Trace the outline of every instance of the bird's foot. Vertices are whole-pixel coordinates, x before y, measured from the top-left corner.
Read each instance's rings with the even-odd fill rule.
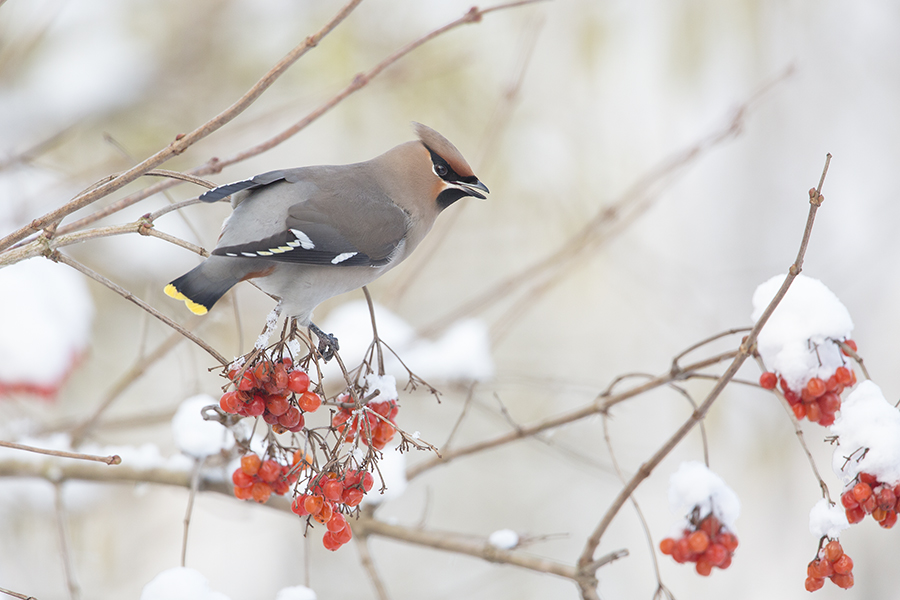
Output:
[[[339,349],[339,343],[337,338],[333,335],[326,333],[314,324],[310,322],[309,325],[309,329],[315,334],[318,339],[318,351],[325,361],[326,362],[331,360]]]

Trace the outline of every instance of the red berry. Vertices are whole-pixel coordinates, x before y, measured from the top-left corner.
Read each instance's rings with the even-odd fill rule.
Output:
[[[243,391],[248,391],[253,389],[257,387],[257,382],[255,378],[249,370],[245,372],[238,384],[238,390]]]
[[[792,405],[792,409],[797,419],[801,420],[806,417],[806,405],[798,402]]]
[[[845,574],[836,574],[831,577],[832,582],[839,587],[843,589],[848,589],[854,585],[854,578],[852,573]]]
[[[714,515],[710,514],[701,521],[699,528],[707,533],[710,538],[714,538],[719,532],[721,525],[717,518]]]
[[[843,554],[842,546],[838,540],[831,540],[826,545],[823,552],[824,558],[833,563],[839,559]]]
[[[301,409],[307,412],[313,412],[321,406],[322,401],[320,397],[313,392],[306,391],[298,396],[297,401]]]
[[[718,566],[722,564],[728,556],[730,554],[722,544],[714,543],[709,546],[707,550],[703,554],[703,558],[708,561],[714,566]]]
[[[232,414],[237,414],[243,404],[240,400],[237,391],[233,391],[227,392],[221,397],[219,404],[223,411]]]
[[[301,394],[307,391],[310,381],[309,376],[304,372],[300,370],[294,370],[288,376],[288,381],[287,386],[290,391],[299,394]]]
[[[820,408],[824,414],[833,414],[840,410],[841,405],[841,401],[839,396],[832,392],[827,392],[818,398],[817,403],[819,404]]]
[[[276,389],[281,390],[286,390],[289,381],[289,377],[285,366],[281,363],[276,363],[274,367],[272,380]]]
[[[232,476],[232,480],[235,486],[243,488],[247,488],[253,485],[255,480],[253,476],[247,474],[241,469],[236,469]]]
[[[734,552],[738,546],[738,541],[737,537],[733,534],[726,531],[722,531],[717,537],[716,542],[724,546],[729,552]]]
[[[853,524],[861,522],[864,518],[866,513],[861,506],[857,506],[855,507],[846,509],[846,516],[849,523]]]
[[[835,415],[832,413],[826,413],[822,412],[818,421],[820,425],[827,427],[831,425],[835,422]]]
[[[344,528],[337,532],[332,532],[332,534],[336,540],[342,544],[349,542],[352,537],[352,530],[348,523]]]
[[[840,385],[845,386],[849,385],[851,381],[851,372],[847,367],[841,366],[836,369],[834,376],[836,380]]]
[[[326,499],[333,501],[341,501],[343,490],[343,484],[339,481],[335,479],[331,479],[323,485],[323,494]]]
[[[891,510],[896,506],[897,498],[893,491],[890,487],[884,487],[877,493],[877,501],[880,507],[886,510]]]
[[[277,417],[283,415],[288,409],[290,405],[286,397],[279,395],[268,395],[266,398],[266,410]]]
[[[287,411],[278,418],[279,424],[289,429],[296,428],[303,418],[299,410],[296,407],[290,406]]]
[[[702,576],[709,576],[711,573],[713,565],[703,558],[697,561],[695,568],[697,573]]]
[[[710,544],[710,539],[708,534],[705,531],[699,530],[692,533],[688,537],[688,546],[693,553],[702,553],[706,551]]]
[[[826,384],[821,378],[815,377],[809,380],[806,387],[809,393],[810,397],[815,398],[820,396],[825,393],[826,389]]]
[[[304,516],[309,514],[305,507],[304,502],[306,498],[306,495],[299,495],[292,500],[291,507],[292,512],[293,512],[299,516]]]
[[[794,406],[800,403],[801,399],[797,394],[790,390],[785,390],[783,393],[786,400],[793,406]]]
[[[833,568],[830,561],[823,559],[815,559],[809,563],[807,571],[808,576],[814,578],[822,579],[829,577],[833,574]]]
[[[833,568],[836,574],[842,575],[846,575],[852,571],[853,563],[852,559],[846,554],[842,554],[837,560],[833,561]]]
[[[257,394],[253,396],[252,401],[247,405],[246,409],[248,416],[255,417],[263,415],[266,410],[266,403],[263,397]]]
[[[659,546],[661,553],[667,555],[671,555],[674,549],[675,545],[675,540],[671,538],[665,538],[660,542]]]
[[[822,415],[821,410],[818,404],[814,402],[806,405],[806,416],[810,422],[819,422]]]
[[[337,540],[332,532],[328,531],[323,535],[323,545],[327,550],[335,551],[339,549],[342,543]]]
[[[364,495],[363,489],[355,488],[347,488],[342,494],[342,502],[349,507],[355,507],[361,502]]]
[[[877,503],[874,495],[870,495],[870,496],[860,503],[860,507],[868,514],[870,514],[877,509]]]
[[[362,477],[362,485],[365,492],[367,492],[371,490],[374,484],[374,478],[372,474],[368,472],[365,472]]]
[[[778,380],[777,375],[771,372],[765,372],[761,374],[759,379],[759,383],[762,388],[767,390],[771,390],[775,388],[777,384]]]
[[[347,527],[347,522],[343,515],[337,512],[334,512],[331,517],[326,526],[329,531],[335,533]]]
[[[892,510],[888,510],[885,518],[879,522],[880,526],[886,529],[890,529],[897,523],[898,517],[897,511]]]
[[[249,500],[252,496],[252,486],[244,487],[234,486],[234,494],[236,498],[243,500]]]
[[[805,589],[810,592],[814,592],[822,588],[824,584],[824,578],[818,578],[808,577],[805,582]]]
[[[867,484],[871,487],[875,487],[879,484],[877,479],[874,475],[865,472],[861,472],[858,478],[860,482]]]
[[[855,353],[857,352],[857,344],[852,339],[848,339],[843,342],[847,346]],[[849,356],[849,355],[842,347],[842,352],[845,356]]]
[[[841,501],[845,509],[849,509],[857,507],[858,503],[853,494],[852,490],[849,490],[841,496]]]
[[[259,503],[265,503],[269,498],[272,492],[272,489],[269,484],[261,481],[257,481],[252,485],[251,492],[252,498]]]
[[[263,481],[269,483],[274,482],[281,474],[281,465],[273,460],[270,459],[263,461],[258,471],[257,476]]]

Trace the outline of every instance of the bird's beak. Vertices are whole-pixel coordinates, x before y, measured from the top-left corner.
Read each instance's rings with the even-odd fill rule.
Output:
[[[453,183],[462,191],[468,195],[484,200],[487,198],[480,192],[490,193],[488,188],[480,181],[476,180],[475,184],[462,181],[457,181]]]

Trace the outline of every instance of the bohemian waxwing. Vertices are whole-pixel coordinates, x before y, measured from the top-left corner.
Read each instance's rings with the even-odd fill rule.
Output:
[[[405,259],[423,239],[442,210],[466,195],[484,199],[488,191],[453,144],[431,128],[414,122],[418,141],[406,142],[369,161],[341,166],[315,166],[274,171],[212,189],[199,196],[204,202],[215,202],[231,195],[233,212],[225,222],[213,254],[197,267],[166,285],[165,294],[185,302],[190,311],[204,315],[232,286],[241,281],[253,278],[260,289],[280,299],[282,313],[312,327],[322,342],[322,332],[310,322],[313,309],[324,300],[366,285]]]

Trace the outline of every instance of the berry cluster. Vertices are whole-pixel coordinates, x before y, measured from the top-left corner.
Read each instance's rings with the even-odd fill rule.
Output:
[[[817,558],[809,563],[807,572],[808,576],[805,582],[806,591],[812,592],[822,588],[824,584],[825,578],[830,578],[833,583],[843,589],[848,589],[854,585],[854,577],[852,572],[853,562],[849,556],[844,553],[840,543],[836,540],[830,540],[819,552]]]
[[[303,412],[313,412],[321,406],[322,400],[317,394],[309,390],[309,376],[301,369],[292,367],[292,360],[286,357],[275,362],[266,358],[261,359],[252,368],[248,368],[238,380],[239,369],[229,370],[228,377],[235,383],[236,389],[225,393],[220,400],[220,407],[226,412],[243,416],[257,417],[262,416],[265,422],[271,425],[277,433],[301,431],[305,424]]]
[[[779,384],[797,419],[807,418],[811,422],[816,422],[823,426],[831,426],[835,420],[835,413],[840,410],[841,402],[840,395],[846,387],[854,385],[857,381],[855,371],[842,365],[826,380],[816,377],[809,379],[806,384],[799,392],[790,388],[783,377],[779,378],[777,374],[772,372],[765,372],[760,376],[759,383],[762,388],[772,390]],[[851,345],[852,340],[847,340],[846,344]]]
[[[730,566],[733,554],[738,545],[737,537],[723,526],[716,517],[711,514],[701,520],[697,527],[685,529],[681,538],[677,540],[670,538],[664,538],[659,545],[661,553],[672,556],[677,563],[694,562],[697,573],[703,576],[709,576],[714,566],[724,570]]]
[[[887,529],[892,528],[897,522],[900,509],[900,484],[894,486],[878,481],[876,477],[867,473],[860,473],[856,484],[841,496],[841,502],[845,509],[848,522],[852,524],[861,522],[867,514],[871,514],[873,518],[881,526]]]
[[[371,473],[360,470],[347,470],[342,477],[335,473],[328,473],[319,477],[306,494],[295,497],[291,505],[291,510],[299,516],[311,516],[320,523],[325,524],[327,530],[323,537],[323,544],[326,549],[335,551],[352,538],[352,531],[340,509],[347,511],[359,505],[364,495],[373,487],[374,479]]]
[[[265,503],[273,492],[278,495],[285,495],[298,480],[299,472],[309,464],[304,460],[300,451],[294,453],[292,465],[282,464],[272,459],[262,460],[260,456],[254,453],[244,455],[241,459],[241,466],[233,472],[232,479],[234,486],[234,494],[238,499],[247,500],[252,499],[260,503]]]
[[[363,410],[342,407],[332,418],[332,426],[349,442],[355,439],[360,430],[364,431],[360,437],[367,443],[371,435],[371,446],[380,451],[392,439],[396,430],[395,425],[395,419],[399,408],[396,400],[369,402]],[[339,400],[346,403],[350,401],[348,396],[342,396]]]

